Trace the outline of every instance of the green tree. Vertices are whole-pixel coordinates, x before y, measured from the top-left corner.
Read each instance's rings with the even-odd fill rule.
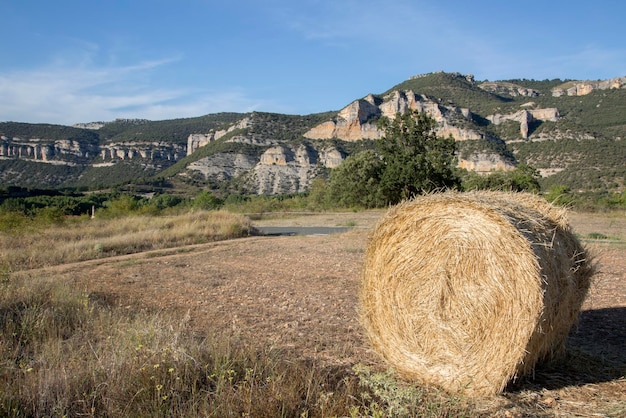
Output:
[[[547,201],[556,205],[565,206],[572,206],[574,202],[574,196],[571,189],[565,185],[552,185],[549,189],[544,195],[544,197]]]
[[[382,175],[380,179],[379,190],[387,203],[394,204],[419,194],[442,188],[456,188],[461,184],[455,170],[457,145],[455,140],[450,136],[446,138],[438,137],[435,130],[437,122],[427,114],[414,111],[408,111],[402,115],[398,114],[395,119],[382,118],[378,126],[384,130],[384,135],[376,144],[383,161]]]
[[[153,197],[150,201],[150,205],[155,207],[159,211],[176,206],[183,202],[183,199],[180,197],[165,193],[163,194],[158,194]]]
[[[307,199],[309,208],[315,210],[328,208],[329,204],[329,182],[324,177],[318,177],[312,180],[308,191],[308,195]]]
[[[384,206],[385,202],[384,197],[380,193],[379,185],[384,165],[380,157],[372,150],[366,150],[348,157],[344,160],[342,164],[336,168],[331,173],[328,194],[328,198],[333,205],[343,207],[357,207],[370,208]]]
[[[193,200],[192,206],[199,209],[208,210],[215,210],[223,207],[224,201],[215,196],[212,192],[208,191],[201,191]]]

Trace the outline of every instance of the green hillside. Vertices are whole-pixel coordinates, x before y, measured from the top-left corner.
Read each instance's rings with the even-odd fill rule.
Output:
[[[188,136],[191,134],[208,132],[212,130],[219,130],[227,127],[244,116],[240,113],[218,113],[192,118],[175,119],[158,121],[136,120],[118,120],[107,124],[99,130],[99,135],[101,140],[111,142],[142,141],[160,141],[183,144],[186,144]]]

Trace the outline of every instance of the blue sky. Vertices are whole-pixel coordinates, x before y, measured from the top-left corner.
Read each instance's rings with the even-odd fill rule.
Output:
[[[229,111],[239,112],[262,111],[302,115],[338,109],[370,93],[381,93],[413,75],[441,70],[475,75],[477,80],[498,80],[514,78],[606,79],[626,75],[626,3],[622,0],[570,1],[510,1],[332,0],[56,0],[0,0],[3,39],[0,43],[0,121],[68,124],[124,118],[169,119]]]

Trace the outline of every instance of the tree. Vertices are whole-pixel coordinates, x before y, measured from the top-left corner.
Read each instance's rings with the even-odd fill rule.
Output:
[[[435,131],[436,121],[427,114],[414,111],[408,111],[402,115],[397,114],[395,119],[382,118],[378,126],[384,130],[384,135],[376,144],[382,159],[383,164],[379,187],[379,191],[388,204],[394,204],[419,194],[442,188],[457,188],[461,182],[455,172],[457,144],[451,136],[447,138],[438,137]]]
[[[218,209],[222,207],[224,203],[221,199],[217,198],[212,192],[208,191],[201,191],[193,200],[192,205],[194,208],[206,210],[214,210]]]
[[[366,150],[348,157],[344,160],[342,164],[336,168],[331,173],[328,194],[329,199],[333,205],[347,207],[359,207],[370,208],[384,206],[385,202],[379,190],[379,185],[384,165],[380,157],[372,150]]]

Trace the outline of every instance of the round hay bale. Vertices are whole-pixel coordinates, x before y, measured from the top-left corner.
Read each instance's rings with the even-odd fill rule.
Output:
[[[538,361],[562,351],[569,330],[576,321],[589,287],[593,268],[587,253],[568,226],[564,210],[549,204],[542,198],[525,193],[483,192],[465,193],[447,192],[419,197],[390,209],[381,219],[370,236],[366,252],[360,298],[361,318],[373,347],[405,378],[439,386],[451,392],[464,392],[470,395],[489,395],[501,392],[512,378],[531,372]]]

